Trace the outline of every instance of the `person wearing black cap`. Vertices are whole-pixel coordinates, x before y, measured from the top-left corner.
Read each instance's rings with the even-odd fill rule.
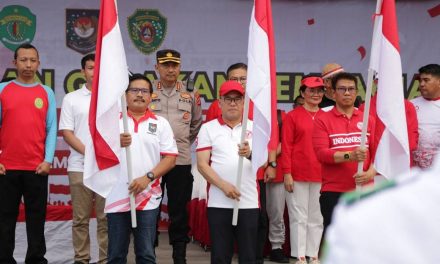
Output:
[[[200,99],[198,93],[193,91],[190,87],[186,87],[185,83],[178,79],[180,72],[181,60],[180,52],[170,49],[161,50],[156,53],[157,61],[155,68],[159,75],[159,80],[154,82],[155,91],[151,96],[152,100],[149,107],[154,113],[167,119],[171,125],[176,140],[179,153],[177,158],[176,165],[173,169],[162,177],[162,190],[166,185],[168,200],[168,211],[170,219],[169,234],[169,239],[170,243],[173,247],[173,259],[176,264],[186,263],[186,245],[190,240],[188,236],[189,228],[188,219],[187,204],[191,198],[193,182],[193,177],[191,173],[191,145],[194,141],[202,124],[202,115]]]

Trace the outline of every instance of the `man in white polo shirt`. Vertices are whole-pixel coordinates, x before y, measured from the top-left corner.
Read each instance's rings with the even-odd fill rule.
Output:
[[[156,235],[156,221],[162,196],[161,177],[175,166],[178,150],[170,124],[166,119],[151,112],[148,108],[153,90],[151,82],[144,76],[140,74],[133,74],[129,80],[129,85],[126,91],[126,96],[128,116],[128,133],[121,133],[121,147],[130,146],[132,157],[131,169],[132,168],[133,181],[129,185],[126,173],[121,175],[106,200],[105,212],[107,212],[109,245],[108,256],[108,264],[127,263],[127,256],[130,238],[130,234],[133,233],[136,259],[136,263],[156,263],[154,248],[154,243]],[[137,228],[131,228],[131,219],[129,199],[129,193],[135,194]],[[127,168],[126,160],[121,158],[121,168]],[[123,124],[121,119],[120,126],[122,131]],[[121,157],[126,157],[124,152]]]
[[[415,165],[423,169],[431,167],[432,162],[440,149],[440,64],[429,64],[419,68],[419,80],[420,84],[419,88],[421,96],[410,101],[414,104],[417,114],[419,138],[417,150],[413,153]]]
[[[248,121],[245,141],[242,145],[241,139],[244,93],[242,85],[235,81],[227,81],[220,87],[220,107],[222,111],[222,116],[207,123],[203,124],[197,139],[197,151],[198,169],[209,184],[208,193],[208,223],[212,242],[211,257],[211,263],[231,263],[233,253],[234,237],[238,245],[239,263],[256,263],[256,257],[259,209],[257,183],[256,175],[253,174],[250,160],[251,156],[250,146],[252,137],[252,121]],[[235,185],[237,173],[239,156],[247,157],[243,160],[243,171],[240,192]],[[232,217],[235,200],[239,201],[238,226],[232,226]]]
[[[79,90],[69,93],[64,97],[61,110],[59,128],[62,132],[64,140],[70,146],[70,154],[68,160],[68,168],[67,168],[70,186],[73,214],[72,233],[72,237],[74,252],[74,260],[75,264],[88,263],[91,259],[90,252],[89,222],[94,202],[97,221],[97,237],[99,248],[99,259],[98,263],[107,263],[107,220],[104,211],[105,199],[88,188],[83,183],[84,156],[85,144],[90,138],[88,119],[92,85],[94,73],[94,66],[95,54],[88,54],[82,58],[81,63],[82,68],[81,70],[87,82]]]

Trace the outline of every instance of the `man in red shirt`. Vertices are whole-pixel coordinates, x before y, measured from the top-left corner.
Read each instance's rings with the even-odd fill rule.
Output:
[[[30,44],[26,43],[21,45],[15,50],[13,62],[17,69],[17,80],[0,84],[0,220],[0,263],[16,263],[13,256],[15,241],[15,230],[19,207],[22,197],[25,205],[26,227],[28,246],[25,263],[47,263],[45,257],[46,249],[44,231],[48,190],[48,175],[54,156],[56,141],[56,106],[55,97],[52,89],[37,82],[35,76],[40,64],[38,50]]]
[[[371,116],[368,123],[366,147],[360,148],[361,133],[363,124],[363,113],[353,106],[358,92],[356,77],[350,73],[342,72],[333,77],[332,82],[332,87],[336,104],[333,109],[317,117],[313,133],[313,145],[318,160],[322,166],[322,184],[320,200],[321,211],[324,221],[324,230],[330,224],[332,216],[333,210],[342,194],[352,190],[358,185],[363,185],[371,182],[376,174],[376,172],[370,160],[373,156],[373,151],[370,146],[374,141],[374,129],[375,121]],[[357,173],[358,162],[364,161],[364,168],[361,173]]]

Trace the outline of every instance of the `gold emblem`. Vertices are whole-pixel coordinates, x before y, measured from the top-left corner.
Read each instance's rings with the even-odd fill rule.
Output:
[[[153,110],[157,109],[156,108],[156,106],[157,105],[154,104],[150,105],[150,109]]]
[[[36,98],[34,102],[35,107],[39,109],[40,109],[42,108],[44,104],[42,99],[40,98]]]
[[[169,51],[166,55],[166,57],[172,57],[174,55],[170,52]]]
[[[156,93],[152,93],[151,95],[151,99],[156,99],[158,96],[158,94]]]
[[[191,95],[190,94],[186,92],[183,92],[179,95],[183,98],[186,99],[190,99],[191,97]]]

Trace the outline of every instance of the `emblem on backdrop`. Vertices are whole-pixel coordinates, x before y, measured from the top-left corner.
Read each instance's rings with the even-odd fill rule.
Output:
[[[86,54],[95,51],[98,25],[99,10],[91,9],[66,9],[66,46],[82,54]]]
[[[132,15],[127,18],[127,27],[129,34],[130,38],[132,42],[140,52],[147,55],[153,52],[159,48],[162,44],[165,38],[167,31],[167,18],[162,15],[158,10],[154,9],[137,9]]]
[[[18,5],[12,5],[6,6],[0,11],[0,40],[5,47],[13,51],[20,45],[24,43],[31,43],[34,38],[36,30],[36,16],[26,7]]]

